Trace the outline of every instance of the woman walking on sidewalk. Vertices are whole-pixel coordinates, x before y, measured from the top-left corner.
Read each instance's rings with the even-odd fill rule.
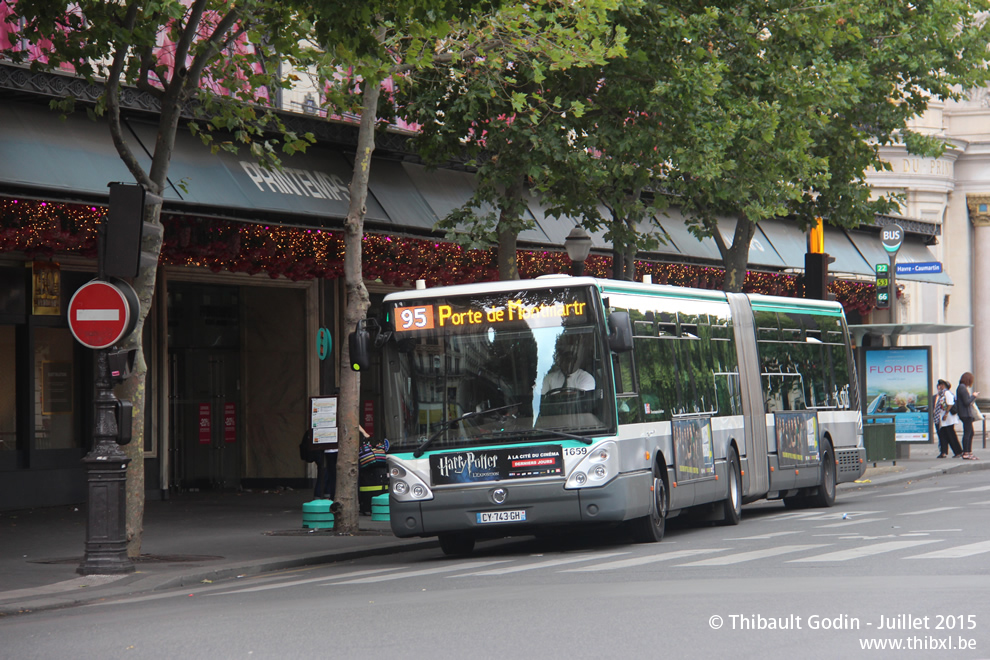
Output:
[[[972,454],[972,443],[974,434],[973,425],[973,414],[972,407],[979,393],[971,391],[974,380],[973,373],[965,372],[961,377],[956,393],[958,416],[963,426],[963,433],[962,444],[963,454],[962,459],[975,460],[976,456]]]
[[[955,425],[958,421],[957,415],[952,412],[952,408],[955,403],[955,398],[951,390],[951,384],[940,378],[937,382],[938,393],[935,405],[935,421],[939,442],[940,453],[936,458],[945,458],[950,447],[953,452],[953,457],[958,457],[963,453],[955,430]]]

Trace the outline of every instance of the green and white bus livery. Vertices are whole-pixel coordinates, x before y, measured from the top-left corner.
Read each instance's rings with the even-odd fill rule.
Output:
[[[638,542],[661,541],[667,517],[689,511],[737,525],[744,502],[781,498],[787,506],[832,506],[837,483],[857,480],[865,469],[859,394],[848,332],[841,306],[834,302],[739,294],[582,277],[553,276],[526,281],[510,281],[421,289],[387,295],[381,319],[360,324],[352,345],[352,361],[367,361],[363,346],[380,347],[386,434],[389,439],[390,521],[397,537],[438,536],[445,554],[469,554],[477,539],[548,532],[555,527],[598,524],[625,527]]]

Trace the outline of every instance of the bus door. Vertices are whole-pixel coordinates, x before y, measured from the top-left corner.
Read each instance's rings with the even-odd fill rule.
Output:
[[[766,414],[760,377],[761,372],[756,340],[754,317],[747,295],[738,293],[726,293],[732,312],[740,377],[741,396],[745,420],[746,445],[745,449],[743,487],[744,496],[763,497],[769,490],[768,444]]]

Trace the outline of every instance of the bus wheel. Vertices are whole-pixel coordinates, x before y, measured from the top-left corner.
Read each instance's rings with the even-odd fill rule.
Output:
[[[739,460],[735,448],[730,448],[728,453],[727,468],[728,483],[727,496],[723,503],[723,516],[722,525],[739,525],[741,518],[742,497],[741,492],[741,476]]]
[[[665,531],[665,521],[668,510],[668,502],[665,484],[662,477],[654,475],[653,486],[651,513],[641,518],[631,521],[631,530],[634,541],[638,543],[648,543],[661,541]]]
[[[446,556],[459,556],[470,555],[473,551],[475,544],[475,539],[469,535],[454,533],[440,534],[438,538],[441,549]]]
[[[822,480],[815,495],[811,497],[812,504],[817,507],[827,508],[834,505],[836,492],[836,472],[835,461],[831,445],[827,441],[823,441],[822,462],[822,468],[821,472]]]

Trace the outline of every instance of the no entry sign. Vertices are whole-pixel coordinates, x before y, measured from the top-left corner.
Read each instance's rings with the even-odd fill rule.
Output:
[[[92,280],[79,288],[71,298],[68,309],[68,319],[70,330],[77,340],[85,346],[92,349],[102,349],[112,346],[130,333],[136,324],[138,309],[137,297],[130,285],[117,279],[113,283],[102,280]]]

